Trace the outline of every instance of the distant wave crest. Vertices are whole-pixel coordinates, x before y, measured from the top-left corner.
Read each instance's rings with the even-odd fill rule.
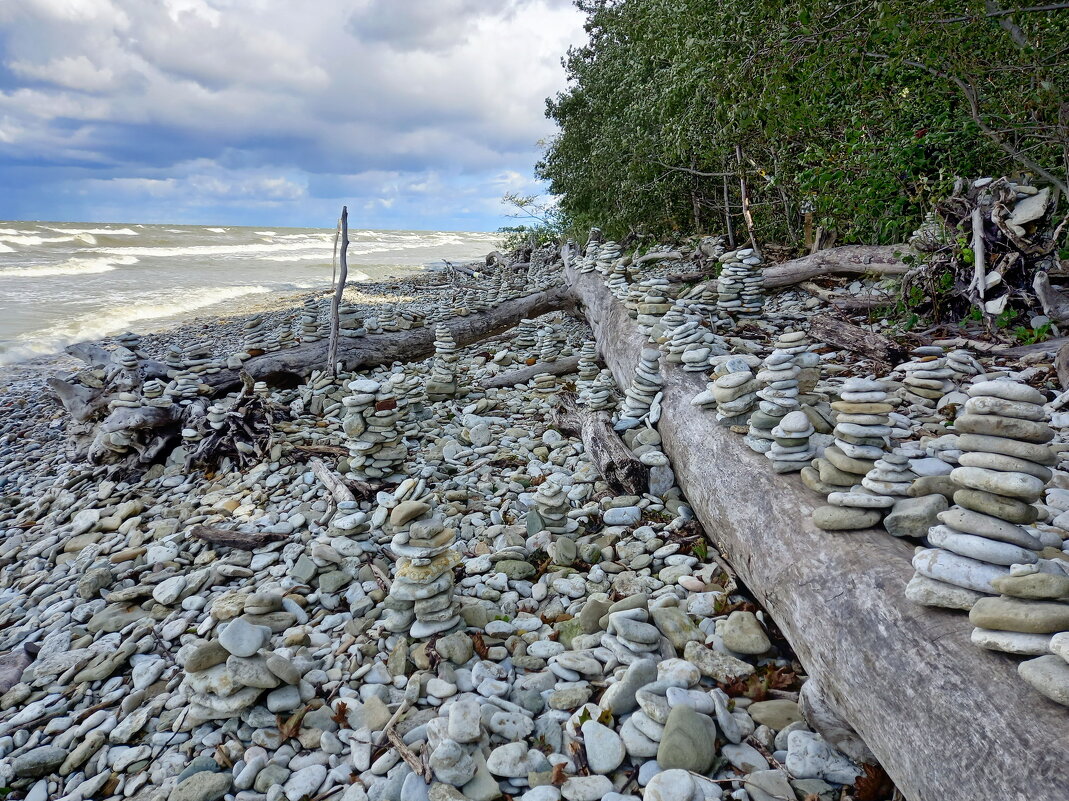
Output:
[[[11,278],[32,278],[56,276],[71,276],[97,274],[111,271],[120,266],[126,266],[138,263],[139,259],[131,255],[121,257],[92,257],[88,258],[74,257],[60,264],[25,267],[14,267],[0,268],[0,279]]]

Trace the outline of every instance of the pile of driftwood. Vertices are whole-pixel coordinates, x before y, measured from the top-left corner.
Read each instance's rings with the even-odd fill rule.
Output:
[[[936,322],[983,321],[990,332],[1043,314],[1055,324],[1069,322],[1069,298],[1052,286],[1051,279],[1063,275],[1056,251],[1069,216],[1056,226],[1051,223],[1059,201],[1055,191],[1000,178],[968,182],[958,179],[953,194],[936,205],[935,211],[915,234],[910,245],[921,256],[902,280],[902,302],[905,310]]]

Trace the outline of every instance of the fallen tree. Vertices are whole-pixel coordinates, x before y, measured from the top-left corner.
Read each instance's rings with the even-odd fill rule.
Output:
[[[865,274],[896,275],[906,274],[910,267],[899,258],[910,249],[905,245],[872,246],[849,245],[827,249],[796,259],[766,267],[763,271],[764,284],[765,288],[779,288],[830,275],[861,275]]]
[[[480,382],[483,388],[502,388],[525,384],[537,376],[543,374],[548,374],[558,376],[575,372],[578,367],[579,356],[572,356],[557,359],[551,362],[541,362],[522,368],[505,372]]]
[[[814,528],[810,514],[824,500],[806,490],[797,478],[773,473],[766,458],[749,450],[742,438],[719,426],[714,416],[691,405],[691,398],[705,387],[703,376],[662,364],[664,393],[659,431],[680,484],[696,514],[746,586],[776,620],[809,675],[807,705],[821,708],[825,721],[831,709],[858,734],[910,801],[973,801],[992,798],[1060,801],[1065,798],[1064,766],[1069,763],[1065,711],[1020,681],[1013,658],[978,648],[970,642],[971,626],[964,615],[915,605],[904,597],[904,587],[912,575],[910,545],[875,529],[834,535]],[[620,385],[628,385],[646,340],[621,304],[606,290],[599,275],[568,272],[566,280],[584,309],[603,357]],[[858,742],[845,742],[824,725],[825,734],[857,753]]]
[[[612,419],[608,411],[577,406],[574,393],[566,393],[559,398],[552,414],[552,423],[564,433],[581,438],[587,454],[615,494],[641,495],[647,491],[649,483],[649,469],[636,458],[614,430]]]

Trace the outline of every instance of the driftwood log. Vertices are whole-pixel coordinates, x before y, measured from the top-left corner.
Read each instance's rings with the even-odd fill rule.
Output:
[[[616,494],[641,495],[648,491],[649,481],[649,469],[638,460],[615,432],[610,413],[578,406],[574,393],[566,393],[560,397],[552,413],[552,424],[564,433],[581,437],[588,457],[597,467],[601,475]]]
[[[1065,801],[1065,767],[1069,762],[1066,710],[1038,694],[1017,676],[1015,658],[977,648],[970,642],[971,626],[964,614],[916,606],[904,597],[904,587],[912,575],[910,545],[875,529],[839,534],[818,531],[811,522],[812,510],[824,500],[805,489],[796,477],[774,474],[766,458],[749,450],[740,437],[717,425],[715,416],[691,406],[691,398],[705,387],[700,375],[662,364],[665,386],[659,432],[688,502],[740,578],[773,617],[795,651],[814,685],[808,690],[859,734],[909,801],[977,801],[981,799]],[[619,384],[627,386],[638,363],[645,339],[620,303],[603,287],[601,275],[569,273],[568,280],[585,309],[600,351]]]
[[[521,319],[538,316],[565,307],[568,303],[567,292],[562,286],[505,301],[488,310],[450,319],[441,324],[450,330],[458,346],[465,346],[516,326]],[[339,343],[337,358],[345,370],[349,371],[369,368],[398,361],[416,361],[434,353],[435,327],[429,325],[406,331],[369,335]],[[314,370],[326,367],[327,341],[317,341],[247,359],[242,368],[254,378],[275,385],[295,386]],[[238,371],[224,370],[205,379],[217,392],[232,389],[239,383]]]
[[[279,541],[288,539],[288,535],[278,533],[260,532],[245,532],[202,525],[195,525],[188,532],[190,536],[210,543],[248,551]]]
[[[526,384],[540,374],[564,375],[577,371],[580,356],[570,356],[550,362],[540,362],[520,369],[508,371],[480,382],[483,388],[500,388]]]
[[[906,360],[906,352],[889,339],[881,335],[866,330],[841,318],[835,318],[830,315],[816,315],[810,319],[809,334],[813,340],[826,343],[892,367]]]
[[[841,274],[861,274],[872,273],[884,275],[902,275],[910,268],[900,260],[900,255],[909,250],[907,245],[872,246],[850,245],[818,251],[807,256],[767,267],[763,270],[764,286],[769,289],[783,287],[826,276]]]

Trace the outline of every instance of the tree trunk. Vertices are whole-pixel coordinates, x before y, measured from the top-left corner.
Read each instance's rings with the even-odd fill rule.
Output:
[[[897,254],[908,252],[908,247],[904,245],[876,246],[860,246],[849,245],[819,251],[807,256],[767,267],[763,270],[764,286],[769,289],[787,286],[820,277],[839,274],[860,274],[871,273],[883,275],[900,275],[906,273],[910,267],[899,259]]]
[[[874,332],[867,331],[859,326],[842,319],[834,318],[829,315],[818,315],[811,318],[809,332],[814,341],[823,342],[876,361],[890,368],[905,361],[905,352],[891,340]]]
[[[904,597],[904,587],[912,575],[912,546],[875,529],[835,535],[814,527],[810,515],[824,500],[805,489],[797,477],[774,474],[766,458],[749,450],[741,437],[718,425],[714,416],[691,405],[692,397],[705,388],[706,378],[662,363],[665,386],[659,432],[688,502],[741,579],[774,618],[829,707],[854,728],[909,800],[972,801],[983,799],[1063,801],[1069,753],[1065,709],[1042,697],[1017,676],[1015,658],[977,648],[970,642],[971,626],[964,615],[915,605]],[[620,386],[629,384],[646,341],[621,304],[604,288],[600,274],[574,275],[567,277],[585,308],[600,350]]]
[[[263,532],[242,532],[203,525],[195,525],[187,532],[194,537],[215,544],[250,551],[269,544],[287,539],[289,535]]]
[[[339,262],[340,268],[330,308],[330,329],[328,341],[327,364],[331,375],[337,375],[337,352],[340,334],[340,307],[342,302],[347,281],[347,248],[349,244],[348,233],[347,206],[343,206],[340,219],[340,247]]]
[[[590,460],[597,466],[599,472],[616,494],[642,495],[649,490],[649,469],[636,458],[614,430],[610,413],[577,406],[574,393],[567,393],[561,397],[553,412],[552,423],[563,432],[573,436],[580,435]]]
[[[556,376],[569,374],[577,370],[580,356],[570,356],[550,362],[541,362],[519,369],[504,372],[481,382],[481,386],[486,389],[509,387],[525,384],[538,375],[545,373]]]

